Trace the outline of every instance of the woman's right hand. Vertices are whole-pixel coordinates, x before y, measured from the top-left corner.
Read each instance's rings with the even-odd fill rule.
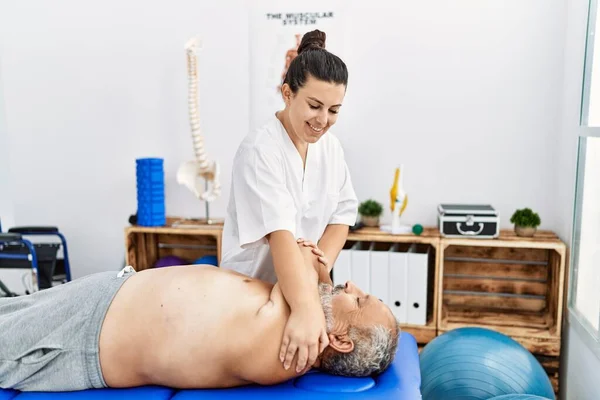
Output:
[[[312,367],[320,353],[329,345],[329,341],[327,333],[324,313],[320,302],[316,301],[312,301],[296,309],[292,309],[290,316],[285,327],[280,352],[280,359],[285,369],[289,369],[297,352],[298,356],[296,368],[296,372],[299,373],[307,367]]]
[[[317,261],[324,266],[329,269],[329,261],[327,257],[323,251],[316,244],[309,240],[301,238],[299,238],[298,240],[297,238],[297,243],[305,247],[310,247],[313,254],[317,256]]]

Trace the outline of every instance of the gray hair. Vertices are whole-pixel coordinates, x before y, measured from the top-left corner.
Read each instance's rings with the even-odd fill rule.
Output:
[[[352,376],[363,376],[376,375],[386,370],[393,360],[397,349],[399,338],[399,328],[394,332],[382,325],[378,325],[370,327],[350,327],[348,334],[354,345],[353,351],[346,353],[334,351],[322,358],[321,365],[321,369],[327,372],[335,375]]]
[[[320,369],[333,375],[352,376],[359,377],[379,374],[389,367],[395,356],[399,339],[400,328],[397,319],[394,332],[383,325],[377,325],[369,327],[359,327],[353,326],[349,327],[348,335],[355,345],[350,353],[343,353],[335,351],[325,351],[321,360]],[[320,293],[327,324],[327,332],[331,330],[333,323],[331,304],[332,294],[325,289],[326,285],[319,285]]]

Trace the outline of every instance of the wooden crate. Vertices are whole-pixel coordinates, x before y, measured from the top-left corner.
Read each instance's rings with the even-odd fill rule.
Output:
[[[551,232],[539,232],[532,238],[517,237],[512,231],[502,231],[499,239],[483,239],[441,238],[440,274],[438,304],[438,327],[439,333],[466,326],[478,326],[490,328],[508,335],[522,344],[533,353],[548,356],[558,356],[560,352],[561,325],[563,312],[566,246]]]
[[[549,356],[534,354],[534,355],[543,367],[549,377],[551,382],[553,386],[554,391],[558,399],[559,392],[560,362],[560,358],[555,356]]]
[[[421,247],[427,246],[431,247],[430,251],[428,275],[427,318],[426,325],[401,324],[401,329],[413,335],[420,346],[425,345],[437,336],[437,289],[439,276],[437,266],[439,262],[439,231],[435,228],[430,227],[425,229],[423,233],[418,236],[411,234],[393,235],[387,232],[382,231],[378,228],[365,227],[348,234],[347,243],[357,242],[355,241],[382,243],[397,243],[414,244]]]
[[[151,227],[133,226],[127,227],[125,231],[126,253],[126,263],[138,271],[153,267],[157,260],[168,255],[172,255],[180,257],[191,262],[205,255],[216,255],[219,262],[221,258],[221,241],[223,225],[221,221],[210,225],[197,221],[172,218],[168,218],[166,226],[158,227]]]

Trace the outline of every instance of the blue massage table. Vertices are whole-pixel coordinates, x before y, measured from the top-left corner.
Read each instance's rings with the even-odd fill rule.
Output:
[[[312,371],[298,378],[274,386],[249,386],[224,389],[208,389],[178,390],[162,387],[149,386],[123,389],[95,389],[71,392],[21,392],[0,389],[0,400],[105,400],[128,399],[151,400],[204,400],[227,399],[248,400],[261,399],[265,400],[276,399],[294,400],[299,399],[331,399],[410,400],[420,400],[420,370],[418,349],[414,336],[402,331],[395,361],[387,370],[376,378],[351,378],[334,376],[316,371]]]

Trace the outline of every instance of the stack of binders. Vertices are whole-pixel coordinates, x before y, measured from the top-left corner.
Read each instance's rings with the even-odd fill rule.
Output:
[[[335,285],[342,284],[349,280],[353,282],[362,290],[378,298],[390,307],[399,322],[403,324],[423,326],[427,324],[428,267],[429,265],[430,247],[413,244],[377,242],[348,241],[340,253],[333,268],[333,281]]]

